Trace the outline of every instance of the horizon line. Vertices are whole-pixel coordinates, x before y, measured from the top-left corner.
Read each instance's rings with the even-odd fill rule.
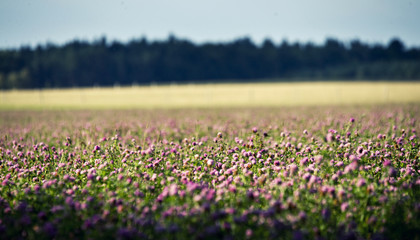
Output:
[[[109,46],[115,43],[124,45],[133,42],[137,42],[145,40],[149,43],[167,42],[172,38],[181,41],[185,41],[193,44],[197,46],[200,46],[208,44],[227,44],[246,39],[250,40],[255,46],[262,46],[265,41],[269,41],[275,45],[279,46],[284,43],[292,45],[296,44],[303,45],[324,46],[328,40],[334,40],[342,44],[347,47],[353,42],[357,41],[365,45],[372,46],[388,46],[392,41],[397,40],[401,42],[406,49],[416,49],[420,48],[420,43],[415,45],[407,44],[404,40],[397,36],[390,37],[387,42],[381,41],[374,41],[364,40],[360,37],[350,38],[341,38],[333,36],[326,36],[322,42],[311,40],[290,40],[289,38],[285,37],[279,40],[274,40],[270,37],[266,37],[259,41],[256,40],[248,34],[246,34],[232,38],[229,40],[208,40],[202,41],[192,40],[190,37],[180,36],[170,33],[165,37],[150,38],[145,35],[142,35],[124,40],[107,36],[104,34],[90,38],[84,37],[75,37],[61,42],[59,41],[45,40],[44,42],[32,43],[22,43],[18,46],[0,46],[0,51],[9,50],[19,50],[25,48],[34,49],[38,47],[44,47],[49,46],[62,47],[75,42],[81,42],[91,44],[106,40],[105,41],[106,45]]]

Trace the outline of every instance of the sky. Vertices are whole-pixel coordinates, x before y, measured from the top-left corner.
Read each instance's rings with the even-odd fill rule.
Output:
[[[158,40],[167,39],[170,34],[182,39],[187,39],[196,43],[211,42],[226,42],[242,37],[249,37],[257,44],[268,38],[277,43],[283,41],[322,44],[326,38],[333,38],[346,42],[356,39],[370,43],[387,44],[393,38],[398,38],[410,47],[420,47],[420,1],[415,0],[251,0],[89,0],[0,0],[0,48],[15,48],[28,45],[33,46],[46,43],[63,44],[75,39],[93,41],[104,36],[110,41],[116,40],[124,42],[145,37],[150,40]]]

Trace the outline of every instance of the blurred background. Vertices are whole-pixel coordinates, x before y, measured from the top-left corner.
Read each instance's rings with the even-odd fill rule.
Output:
[[[0,4],[0,85],[2,91],[1,104],[11,104],[9,90],[24,89],[40,89],[108,87],[118,88],[186,84],[222,84],[301,82],[387,81],[416,83],[420,78],[420,32],[417,27],[420,20],[420,2],[405,0],[339,1],[333,0],[313,1],[309,0],[289,1],[253,1],[249,0],[233,1],[209,1],[181,0],[177,1],[93,0],[88,1],[24,0],[17,1],[3,0]],[[393,87],[381,87],[381,99],[389,99]],[[247,101],[252,101],[252,95],[259,95],[246,90]],[[341,93],[336,87],[333,94],[336,100]],[[77,93],[79,100],[89,93]],[[43,101],[37,92],[37,102]]]

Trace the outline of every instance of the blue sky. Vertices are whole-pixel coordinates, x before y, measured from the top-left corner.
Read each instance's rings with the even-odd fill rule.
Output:
[[[323,43],[328,36],[345,41],[356,39],[371,43],[387,44],[392,37],[399,37],[407,46],[420,46],[420,1],[414,0],[354,0],[350,1],[338,0],[216,0],[209,1],[201,0],[120,0],[116,1],[106,0],[0,0],[0,48],[20,47],[22,45],[35,45],[49,42],[60,44],[76,39],[91,40],[106,36],[108,40],[126,41],[144,36],[150,39],[166,39],[171,33],[180,38],[188,39],[197,43],[223,41],[230,41],[239,37],[248,36],[259,44],[264,38],[269,38],[278,43],[283,40],[304,42]]]

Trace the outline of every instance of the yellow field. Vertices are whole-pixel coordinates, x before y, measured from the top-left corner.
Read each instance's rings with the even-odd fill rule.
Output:
[[[90,88],[37,90],[23,91],[0,91],[0,109],[88,109],[121,108],[125,109],[132,108],[172,108],[195,107],[227,107],[270,106],[301,106],[324,105],[346,105],[402,103],[420,103],[420,82],[318,82],[312,83],[305,82],[301,83],[268,83],[183,85],[151,86],[115,88]]]

